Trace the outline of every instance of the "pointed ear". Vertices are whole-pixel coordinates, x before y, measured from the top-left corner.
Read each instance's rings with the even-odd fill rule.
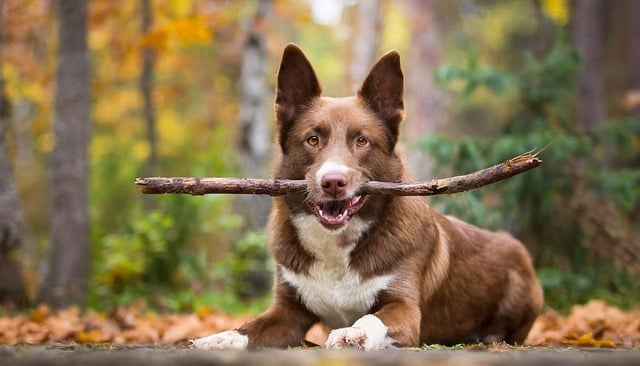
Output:
[[[403,75],[400,64],[400,58],[397,51],[392,50],[381,57],[372,68],[362,85],[358,93],[360,97],[392,130],[397,136],[399,125],[402,120],[404,111],[403,100]]]
[[[290,44],[285,47],[277,78],[276,114],[281,129],[288,124],[292,123],[299,115],[302,110],[315,98],[320,96],[321,92],[321,88],[315,73],[310,63],[300,49],[295,44]]]

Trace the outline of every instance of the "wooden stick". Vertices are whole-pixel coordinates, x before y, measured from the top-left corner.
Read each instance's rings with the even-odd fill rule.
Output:
[[[467,191],[505,179],[537,167],[543,163],[538,156],[544,149],[538,152],[531,151],[520,155],[504,162],[485,169],[464,175],[421,182],[389,182],[371,181],[364,184],[359,193],[371,195],[425,196],[456,193]],[[163,177],[162,177],[150,177],[146,178],[136,178],[135,183],[143,194],[178,193],[195,195],[214,194],[255,194],[277,196],[307,190],[307,182],[303,180],[232,178]]]

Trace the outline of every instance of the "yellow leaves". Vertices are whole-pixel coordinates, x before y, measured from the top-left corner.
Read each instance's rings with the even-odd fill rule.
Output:
[[[561,342],[564,344],[572,345],[580,347],[586,347],[609,348],[616,348],[615,343],[609,340],[602,340],[594,339],[592,331],[579,337],[568,337]]]
[[[140,91],[134,88],[118,88],[107,92],[103,92],[101,98],[95,101],[92,110],[92,117],[95,122],[104,127],[116,127],[124,125],[129,125],[131,122],[131,116],[142,108],[142,100],[140,95]],[[132,130],[128,129],[129,133]]]
[[[201,45],[210,43],[213,39],[213,35],[209,28],[207,18],[203,16],[192,16],[171,20],[161,26],[155,27],[142,38],[141,45],[144,47],[148,47],[158,51],[166,51],[172,44],[178,47],[184,47],[194,45]]]
[[[542,4],[542,10],[556,25],[560,26],[564,26],[568,24],[570,16],[569,0],[543,0],[541,6]]]
[[[175,110],[167,111],[158,117],[158,137],[160,141],[164,141],[161,147],[161,153],[170,155],[178,152],[180,148],[188,139],[188,135],[189,129],[185,122]]]
[[[164,51],[168,48],[168,44],[169,34],[166,30],[162,29],[156,29],[149,32],[142,38],[141,43],[141,47],[147,47],[153,49],[157,51]]]

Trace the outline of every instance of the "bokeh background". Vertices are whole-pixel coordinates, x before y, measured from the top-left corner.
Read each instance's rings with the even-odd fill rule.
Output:
[[[265,249],[264,226],[271,201],[264,197],[141,195],[133,183],[135,176],[204,176],[269,177],[273,144],[275,75],[284,45],[297,42],[312,62],[327,96],[352,95],[376,59],[390,48],[400,51],[405,78],[406,117],[402,132],[405,154],[417,179],[463,174],[501,162],[526,151],[544,148],[542,166],[526,174],[474,191],[429,200],[440,210],[484,227],[509,231],[524,241],[532,254],[550,307],[562,311],[595,297],[624,308],[637,307],[640,297],[640,1],[628,0],[539,0],[521,1],[499,0],[277,0],[93,1],[1,0],[0,235],[0,312],[44,302],[56,307],[77,304],[104,310],[142,300],[150,307],[167,311],[192,311],[204,306],[234,312],[256,312],[266,307],[273,265]]]

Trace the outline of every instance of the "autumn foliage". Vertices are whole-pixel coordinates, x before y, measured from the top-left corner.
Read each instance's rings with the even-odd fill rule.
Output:
[[[204,307],[192,314],[159,314],[145,310],[144,305],[138,304],[125,308],[121,308],[108,313],[89,311],[85,313],[74,307],[54,312],[43,304],[27,314],[0,318],[0,344],[77,343],[143,344],[184,345],[190,339],[233,328],[247,320],[249,316],[233,317]],[[574,306],[568,316],[564,317],[553,311],[549,310],[539,317],[531,331],[526,343],[533,346],[564,346],[616,348],[621,347],[640,347],[640,310],[624,312],[601,301],[594,300],[584,305]],[[322,327],[313,327],[307,338],[312,342],[321,344],[326,333]]]

